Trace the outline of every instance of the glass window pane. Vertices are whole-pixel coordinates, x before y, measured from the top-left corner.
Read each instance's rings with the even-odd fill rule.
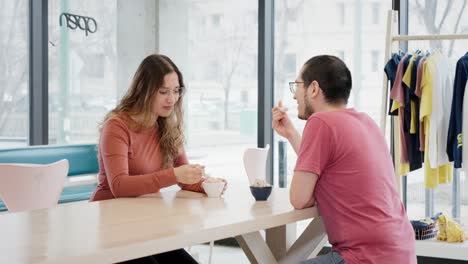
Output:
[[[116,1],[83,1],[49,0],[49,7],[49,144],[61,144],[91,142],[97,142],[98,124],[102,121],[103,115],[115,105],[117,89],[116,76]],[[95,25],[90,18],[95,20],[98,28],[94,34]],[[79,22],[83,29],[77,27]],[[73,14],[78,16],[65,15]]]
[[[351,71],[353,79],[353,86],[348,106],[367,113],[379,124],[380,120],[380,111],[384,57],[386,21],[387,12],[391,7],[391,1],[381,1],[377,4],[373,1],[290,1],[277,1],[275,3],[276,13],[275,38],[275,103],[281,100],[288,109],[289,116],[301,133],[305,123],[297,118],[297,104],[288,88],[288,82],[294,81],[302,66],[308,59],[316,55],[327,54],[334,55],[344,60]],[[287,152],[287,177],[290,182],[296,160],[296,154],[288,143]],[[290,71],[291,58],[295,58],[296,67],[294,72]],[[275,179],[278,175],[278,158],[275,158]],[[275,142],[286,139],[276,136]],[[278,150],[276,142],[274,151]],[[322,21],[337,21],[328,23]]]
[[[13,1],[7,0],[0,0],[0,40],[0,148],[9,148],[28,145],[28,117],[29,107],[28,98],[29,94],[28,89],[29,76],[28,61],[28,1],[24,0]]]
[[[465,0],[442,1],[421,0],[423,1],[409,0],[409,7],[408,30],[409,34],[415,35],[428,34],[468,34],[468,5]],[[432,50],[439,49],[451,57],[458,58],[466,53],[468,41],[466,40],[446,41],[448,40],[441,41],[438,40],[434,41],[415,41],[409,42],[409,50],[422,49]]]
[[[187,91],[185,98],[185,113],[187,152],[191,162],[206,165],[206,170],[215,177],[224,177],[229,181],[248,182],[241,157],[246,147],[256,147],[257,131],[257,103],[258,3],[250,0],[234,1],[225,0],[211,1],[183,1],[161,0],[160,5],[160,33],[159,44],[160,52],[169,56],[179,67],[184,75]]]
[[[148,0],[130,1],[105,0],[101,1],[88,0],[81,1],[57,0],[49,0],[49,133],[49,144],[64,144],[90,142],[97,143],[98,128],[105,114],[110,110],[114,108],[117,102],[126,91],[135,72],[142,59],[156,50],[156,31],[158,20],[156,2]],[[81,24],[81,30],[77,23]],[[94,22],[98,25],[96,29]],[[72,14],[77,16],[65,15]]]

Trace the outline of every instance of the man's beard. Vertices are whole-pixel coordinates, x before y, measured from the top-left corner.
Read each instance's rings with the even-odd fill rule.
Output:
[[[307,120],[314,112],[312,105],[308,102],[307,98],[304,98],[304,103],[305,107],[303,115],[299,115],[298,118],[302,120]]]

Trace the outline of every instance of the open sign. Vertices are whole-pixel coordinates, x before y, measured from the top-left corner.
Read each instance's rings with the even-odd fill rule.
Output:
[[[62,13],[59,18],[59,25],[62,26],[62,21],[65,16],[66,24],[67,22],[67,27],[74,30],[78,28],[85,31],[86,35],[87,36],[88,36],[88,32],[91,33],[95,33],[97,30],[97,23],[94,18],[90,17],[77,15],[68,13]]]

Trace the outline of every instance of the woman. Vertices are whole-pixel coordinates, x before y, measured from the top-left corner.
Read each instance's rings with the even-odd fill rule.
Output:
[[[139,66],[129,89],[118,105],[105,117],[101,130],[99,146],[99,183],[90,201],[95,201],[125,197],[135,197],[146,194],[157,192],[162,188],[177,184],[184,190],[199,192],[204,192],[201,184],[203,180],[204,167],[200,165],[189,165],[184,149],[182,98],[184,90],[183,77],[176,65],[167,56],[154,54],[145,58]],[[130,261],[130,263],[163,263],[167,261],[175,263],[197,263],[184,249],[173,251]]]

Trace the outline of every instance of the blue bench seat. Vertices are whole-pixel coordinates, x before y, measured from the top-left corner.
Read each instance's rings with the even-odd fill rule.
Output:
[[[68,178],[74,177],[78,177],[86,175],[97,175],[99,168],[97,158],[97,148],[95,144],[82,144],[78,145],[58,145],[36,146],[22,148],[8,149],[0,150],[0,163],[17,163],[40,164],[46,164],[55,162],[62,159],[67,159],[69,162],[69,169]],[[59,203],[64,203],[77,201],[88,200],[94,191],[96,186],[96,182],[91,182],[87,181],[83,184],[77,183],[69,186],[65,185],[63,190],[59,199]],[[0,201],[0,211],[8,210],[0,199]]]

